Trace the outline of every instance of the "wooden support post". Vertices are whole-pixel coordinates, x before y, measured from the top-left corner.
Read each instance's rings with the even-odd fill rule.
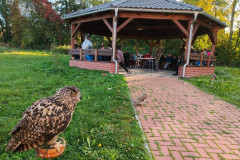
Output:
[[[77,25],[72,33],[72,37],[74,37],[76,34],[82,23],[80,23],[82,22],[78,23],[78,25]]]
[[[217,42],[217,36],[218,28],[214,28],[212,32],[212,37],[214,38],[210,38],[210,35],[209,37],[212,42],[212,51],[211,49],[212,53],[213,57],[215,54],[215,49]],[[211,34],[211,33],[210,32],[210,34]]]
[[[118,32],[122,29],[135,18],[128,18],[126,21],[117,28],[117,32]]]
[[[200,65],[201,66],[202,66],[203,56],[202,52],[201,54]]]
[[[195,23],[194,29],[192,35],[192,40],[193,42],[193,38],[200,24],[198,22],[196,25]]]
[[[189,31],[188,33],[189,30],[189,26],[187,30],[183,27],[185,26],[181,26],[183,25],[177,20],[173,19],[173,21],[185,35],[186,36],[188,37],[189,35]]]
[[[83,49],[80,49],[80,61],[84,60],[83,59]]]
[[[74,36],[72,36],[73,35],[72,32],[73,33],[75,29],[75,25],[73,24],[71,24],[71,43],[71,49],[74,49],[74,45],[75,41]]]
[[[113,32],[113,26],[112,28],[110,24],[109,24],[108,20],[104,18],[103,20],[104,22],[111,32]]]
[[[150,43],[145,39],[144,40],[149,47],[151,47]]]
[[[153,45],[154,48],[158,42],[159,44],[160,40],[159,38],[157,41],[156,39],[156,41]]]
[[[98,52],[97,48],[96,50],[95,48],[95,60],[93,61],[97,62]]]
[[[212,44],[212,48],[211,52],[213,56],[215,55],[215,51],[216,45],[214,44]]]

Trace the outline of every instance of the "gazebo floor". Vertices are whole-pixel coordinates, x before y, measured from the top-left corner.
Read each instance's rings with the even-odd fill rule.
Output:
[[[144,68],[127,68],[131,73],[132,74],[127,74],[127,73],[121,66],[119,69],[119,74],[123,74],[127,76],[130,75],[128,76],[133,75],[146,75],[164,77],[171,77],[175,76],[172,74],[176,73],[176,71],[170,70],[161,70],[157,71],[153,69],[152,71],[152,69]]]

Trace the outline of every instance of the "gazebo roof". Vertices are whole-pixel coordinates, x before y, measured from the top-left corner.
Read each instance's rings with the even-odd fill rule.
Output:
[[[113,10],[116,8],[123,9],[127,11],[136,11],[136,9],[143,12],[151,12],[172,13],[192,13],[197,11],[204,16],[214,21],[224,27],[228,26],[223,22],[216,18],[210,15],[205,12],[203,12],[203,9],[195,6],[173,0],[116,0],[111,2],[100,5],[93,7],[88,8],[79,10],[79,11],[64,15],[61,17],[65,20],[92,14],[97,13]]]

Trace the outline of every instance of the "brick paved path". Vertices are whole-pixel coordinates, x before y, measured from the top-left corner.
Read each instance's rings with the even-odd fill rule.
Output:
[[[156,159],[166,160],[167,159],[184,160],[197,159],[212,159],[216,160],[221,159],[240,159],[240,109],[238,109],[234,106],[220,100],[206,93],[183,81],[176,78],[170,77],[138,76],[131,76],[126,77],[131,93],[133,99],[137,98],[143,92],[147,93],[148,97],[146,104],[136,108],[138,112],[141,123],[149,141],[150,148]]]

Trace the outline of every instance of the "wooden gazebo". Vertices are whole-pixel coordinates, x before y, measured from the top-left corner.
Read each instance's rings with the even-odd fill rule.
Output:
[[[156,41],[163,39],[181,39],[186,43],[185,58],[185,65],[179,67],[179,76],[183,77],[187,77],[210,74],[214,72],[214,66],[189,66],[189,59],[191,59],[190,49],[192,44],[198,36],[208,34],[212,44],[212,53],[214,54],[217,41],[217,31],[226,27],[226,24],[214,17],[204,12],[202,8],[179,2],[172,0],[115,0],[115,1],[82,10],[62,16],[63,19],[71,23],[71,42],[72,50],[69,51],[72,55],[76,54],[80,55],[80,60],[70,60],[70,65],[81,68],[92,69],[106,70],[112,73],[118,73],[118,66],[115,59],[116,44],[123,39],[144,39],[151,48],[151,53]],[[112,44],[112,50],[90,50],[74,49],[74,38],[77,32],[81,32],[82,40],[84,40],[84,33],[99,35],[107,37]],[[112,56],[112,62],[97,62],[97,55],[105,55]],[[95,55],[95,61],[83,61],[82,57],[87,54]],[[214,61],[214,56],[208,57],[199,56],[199,59],[203,60]],[[191,58],[196,59],[197,55]]]

